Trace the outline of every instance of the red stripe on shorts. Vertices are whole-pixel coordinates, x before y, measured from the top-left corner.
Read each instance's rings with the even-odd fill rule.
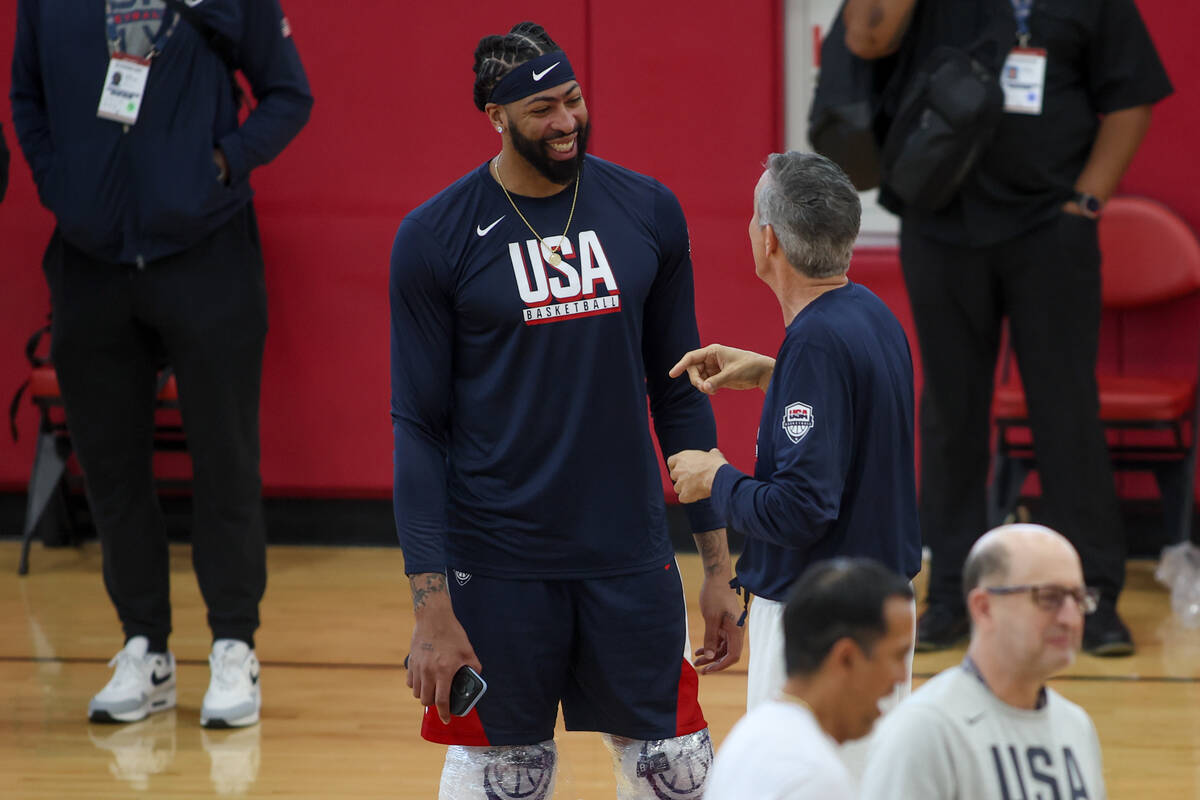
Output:
[[[426,707],[421,728],[421,737],[428,741],[448,745],[477,746],[488,746],[490,743],[477,712],[474,708],[466,717],[451,716],[450,724],[442,724],[435,707]]]
[[[698,701],[698,675],[694,667],[685,659],[681,659],[681,673],[678,690],[676,729],[675,736],[683,736],[704,729],[707,725]]]

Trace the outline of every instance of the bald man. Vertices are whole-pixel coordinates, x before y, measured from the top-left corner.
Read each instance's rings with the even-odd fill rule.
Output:
[[[1084,586],[1080,557],[1065,536],[1041,525],[1007,525],[988,532],[972,547],[964,566],[964,590],[972,627],[970,644],[964,662],[935,676],[883,720],[872,745],[862,786],[862,796],[880,800],[905,798],[999,800],[1017,797],[1105,798],[1100,747],[1094,725],[1084,710],[1045,685],[1047,679],[1073,664],[1081,643],[1084,616],[1097,608],[1097,592]]]

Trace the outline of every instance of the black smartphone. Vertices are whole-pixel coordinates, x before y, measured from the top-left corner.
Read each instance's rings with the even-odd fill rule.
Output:
[[[487,682],[470,666],[464,665],[456,673],[452,681],[450,689],[449,708],[452,715],[461,717],[465,716],[471,711],[487,689]]]

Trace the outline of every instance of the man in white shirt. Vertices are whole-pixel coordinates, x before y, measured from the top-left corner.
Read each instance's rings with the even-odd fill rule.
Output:
[[[878,702],[906,677],[906,664],[915,623],[910,583],[873,560],[842,558],[816,563],[803,573],[790,592],[783,613],[787,682],[778,698],[759,704],[737,723],[717,753],[708,782],[704,800],[848,800],[857,796],[852,778],[839,757],[837,745],[867,735],[880,713]]]
[[[1059,533],[1038,525],[1021,524],[1002,526],[984,535],[972,548],[964,566],[964,589],[972,626],[971,641],[963,664],[936,675],[889,715],[876,733],[863,781],[863,796],[878,800],[897,798],[1000,800],[1029,796],[1105,799],[1099,739],[1086,711],[1044,685],[1047,679],[1072,664],[1081,642],[1084,616],[1096,608],[1099,593],[1084,586],[1081,562],[1073,546]]]

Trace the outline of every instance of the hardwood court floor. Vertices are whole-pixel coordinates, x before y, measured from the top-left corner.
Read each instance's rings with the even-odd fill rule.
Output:
[[[402,665],[411,632],[410,598],[398,549],[273,546],[269,552],[269,582],[257,650],[263,662],[264,710],[261,725],[238,731],[203,731],[198,724],[199,705],[207,684],[208,633],[187,546],[172,546],[172,570],[175,631],[171,645],[178,659],[178,709],[130,726],[90,725],[86,720],[87,701],[111,675],[105,664],[121,645],[118,626],[102,586],[98,547],[93,541],[78,549],[47,550],[35,545],[30,576],[15,576],[18,544],[0,541],[0,798],[173,798],[226,796],[312,798],[436,798],[443,749],[418,738],[419,708],[405,686]],[[1151,562],[1131,562],[1122,609],[1140,647],[1130,659],[1100,660],[1085,656],[1054,686],[1090,711],[1103,742],[1109,795],[1116,800],[1150,798],[1200,800],[1200,630],[1187,630],[1170,616],[1168,595],[1153,581]],[[561,771],[556,797],[567,800],[607,800],[615,796],[608,757],[595,734],[559,733]],[[743,663],[728,672],[701,678],[701,699],[717,745],[744,710],[745,669]],[[694,606],[699,569],[695,555],[680,557],[691,609],[693,641],[700,637]],[[917,681],[961,659],[961,650],[917,657]]]

